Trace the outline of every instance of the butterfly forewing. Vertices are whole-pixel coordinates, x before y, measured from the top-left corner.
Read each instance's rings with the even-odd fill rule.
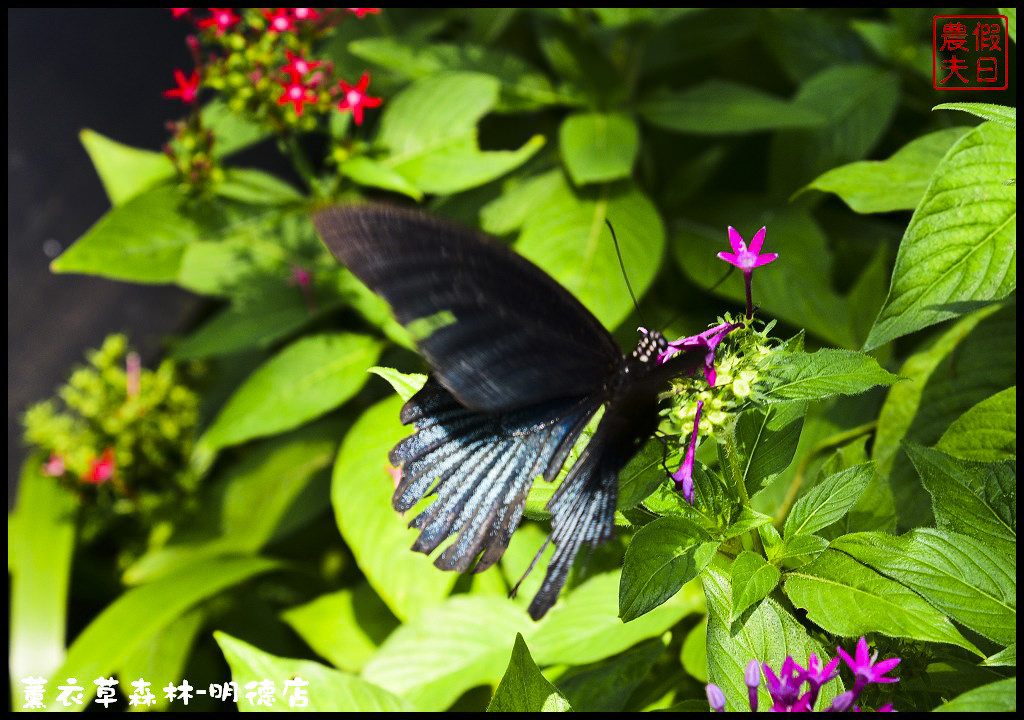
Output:
[[[372,290],[389,302],[398,321],[412,329],[419,347],[439,382],[466,408],[484,411],[501,411],[531,406],[551,399],[586,396],[599,391],[622,357],[616,343],[595,317],[567,291],[535,265],[488,237],[420,214],[382,206],[353,206],[326,209],[315,216],[314,223],[332,253]]]

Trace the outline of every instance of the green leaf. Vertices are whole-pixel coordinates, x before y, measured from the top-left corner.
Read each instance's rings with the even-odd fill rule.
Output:
[[[350,672],[360,672],[387,637],[400,624],[366,582],[362,582],[354,587],[322,595],[305,604],[288,609],[282,613],[282,619],[319,655],[329,660],[335,667]]]
[[[162,153],[136,148],[119,143],[89,129],[83,129],[78,135],[94,166],[106,193],[112,205],[120,205],[146,189],[175,176],[175,169],[168,156]]]
[[[265,350],[279,340],[297,330],[311,320],[309,311],[294,288],[279,287],[277,292],[270,292],[251,299],[247,297],[242,301],[225,308],[214,315],[195,331],[176,344],[170,354],[173,358],[185,360],[223,356],[254,349]]]
[[[651,124],[671,131],[704,135],[720,135],[755,132],[791,128],[809,128],[819,126],[825,122],[825,116],[805,105],[777,98],[750,87],[718,79],[713,79],[682,91],[660,91],[641,101],[638,112]]]
[[[546,76],[516,55],[499,49],[466,43],[452,44],[437,43],[423,44],[393,38],[373,37],[354,41],[347,46],[354,55],[392,70],[400,77],[418,79],[446,71],[478,72],[495,78],[501,82],[501,97],[494,110],[498,112],[521,111],[539,108],[551,104],[560,104],[570,100],[554,90]]]
[[[400,173],[380,162],[365,156],[354,156],[340,165],[341,173],[358,184],[369,187],[375,187],[400,193],[419,201],[423,198],[423,193]]]
[[[896,637],[953,644],[983,656],[976,647],[962,636],[944,615],[907,588],[858,563],[845,554],[830,550],[799,570],[786,573],[784,590],[796,607],[806,609],[809,618],[830,633],[851,637],[877,632]]]
[[[1016,640],[1016,587],[1015,568],[1007,566],[1005,556],[971,537],[952,532],[925,528],[897,537],[882,533],[857,533],[836,539],[831,546],[849,555],[915,591],[948,616],[974,631],[1004,646]]]
[[[973,406],[952,423],[940,439],[935,448],[953,456],[974,461],[989,462],[1016,457],[1016,387],[1014,386],[989,397]]]
[[[819,535],[807,534],[797,534],[787,538],[780,544],[772,548],[769,552],[769,559],[773,562],[780,563],[785,560],[792,558],[812,555],[816,556],[825,550],[830,542]]]
[[[47,677],[63,662],[65,654],[65,632],[72,557],[75,547],[77,503],[74,494],[52,478],[39,473],[44,457],[34,453],[25,460],[19,477],[17,507],[9,517],[8,536],[10,585],[9,667],[12,678]]]
[[[769,564],[759,554],[748,551],[742,551],[733,562],[731,570],[732,576],[732,613],[729,619],[730,623],[736,621],[748,608],[764,599],[775,589],[781,577],[779,569]]]
[[[613,657],[597,663],[571,668],[557,679],[557,685],[575,712],[618,712],[624,709],[632,694],[650,673],[652,668],[665,651],[665,641],[661,638],[654,638]]]
[[[887,479],[893,491],[901,527],[907,529],[929,523],[929,502],[913,468],[902,449],[903,442],[933,445],[957,418],[980,401],[1016,382],[1016,307],[997,308],[989,307],[963,319],[909,358],[898,372],[906,380],[892,387],[879,415],[873,452],[881,476]]]
[[[168,543],[149,550],[125,571],[123,581],[130,585],[148,582],[209,557],[232,554],[254,554],[272,540],[294,528],[293,514],[297,508],[315,514],[326,510],[325,493],[319,492],[327,485],[316,481],[323,479],[323,471],[334,459],[341,428],[337,421],[321,421],[255,444],[248,452],[232,459],[211,478],[210,492],[205,495],[201,511],[192,522],[182,522]]]
[[[619,588],[619,615],[625,623],[637,618],[665,602],[696,576],[712,559],[719,543],[711,540],[710,535],[690,520],[672,517],[658,518],[638,530],[626,551]]]
[[[934,106],[933,110],[957,110],[969,113],[988,121],[992,121],[1014,130],[1016,126],[1016,108],[986,103],[957,102],[959,103],[945,103]]]
[[[450,194],[481,185],[519,166],[540,149],[544,142],[543,136],[534,136],[517,150],[482,152],[478,149],[476,123],[495,106],[500,84],[490,76],[474,73],[444,72],[418,80],[398,94],[386,107],[382,115],[379,142],[390,154],[379,161],[425,193]]]
[[[719,686],[726,695],[726,711],[749,711],[748,689],[744,682],[744,671],[752,658],[769,665],[778,671],[787,656],[792,656],[802,667],[812,651],[820,658],[831,654],[825,647],[809,636],[806,630],[783,606],[768,596],[733,623],[729,621],[734,614],[731,602],[731,579],[721,568],[711,565],[704,570],[701,577],[708,604],[707,652],[708,680]],[[825,708],[842,688],[837,677],[823,687],[816,708]],[[767,683],[763,679],[758,691],[759,707],[770,707],[772,703],[766,688]]]
[[[752,408],[739,414],[732,432],[735,456],[723,462],[723,467],[729,467],[745,485],[750,496],[768,484],[791,463],[796,450],[806,410],[806,402],[790,402],[773,405],[764,409]],[[725,448],[719,445],[720,453]]]
[[[252,577],[279,567],[278,563],[260,558],[219,558],[202,562],[154,582],[127,591],[108,606],[80,633],[69,649],[64,664],[51,676],[55,678],[93,678],[110,675],[115,672],[156,634],[196,604]],[[84,686],[84,704],[88,704],[97,687],[87,681],[80,684]]]
[[[982,665],[995,667],[1000,666],[1016,666],[1016,641],[1003,650],[988,657]]]
[[[641,641],[660,636],[684,617],[703,609],[703,598],[698,583],[691,582],[661,605],[635,620],[624,624],[618,616],[617,589],[620,584],[620,572],[609,572],[592,577],[571,591],[546,615],[533,635],[527,635],[535,658],[542,664],[571,664],[576,665],[598,661],[624,651]]]
[[[546,680],[534,661],[522,635],[517,633],[509,663],[487,707],[487,712],[549,712],[572,711],[572,707],[556,687]]]
[[[420,615],[399,627],[364,668],[362,676],[366,680],[388,690],[408,702],[417,711],[438,711],[446,709],[465,691],[478,685],[499,683],[518,634],[530,637],[533,623],[519,606],[502,596],[457,595],[436,606],[425,609]]]
[[[231,110],[226,103],[215,99],[204,106],[201,113],[203,125],[216,137],[212,152],[215,157],[222,158],[255,144],[272,133],[258,123]]]
[[[798,534],[812,534],[836,522],[854,507],[874,477],[874,463],[866,463],[849,468],[825,478],[795,503],[792,510],[786,519],[784,532],[787,539]]]
[[[527,215],[516,249],[550,274],[564,287],[574,294],[606,327],[614,328],[632,312],[632,304],[624,284],[612,237],[605,223],[606,218],[614,225],[624,265],[628,269],[630,282],[638,298],[651,285],[659,267],[665,240],[664,227],[654,204],[637,187],[630,184],[602,186],[599,192],[576,195],[564,182]]]
[[[203,610],[197,609],[182,615],[154,634],[128,658],[124,661],[118,674],[122,688],[128,687],[131,682],[141,678],[186,678],[188,664],[194,645],[207,618]],[[156,698],[146,711],[163,711],[180,709],[171,707],[172,700],[165,694],[156,694]]]
[[[574,184],[579,185],[629,178],[639,150],[639,131],[632,117],[623,113],[605,113],[591,112],[571,115],[562,122],[560,130],[560,145],[563,161]]]
[[[769,402],[781,400],[816,400],[842,395],[855,395],[880,385],[890,385],[900,379],[881,368],[873,357],[856,351],[833,349],[823,349],[814,353],[792,352],[776,352],[761,361],[760,368],[767,376],[766,381],[768,386],[764,392],[764,399]]]
[[[1016,557],[1016,530],[1015,519],[1016,497],[1016,478],[1015,459],[992,463],[978,463],[951,457],[937,450],[922,447],[907,443],[906,450],[933,502],[936,523],[938,527],[967,535],[1001,551],[1007,557]]]
[[[304,337],[284,349],[257,369],[235,392],[197,444],[208,452],[257,437],[266,436],[294,428],[335,408],[353,396],[365,384],[367,367],[374,363],[383,345],[367,336],[343,333],[335,333]]]
[[[196,220],[181,209],[183,198],[177,189],[168,185],[160,185],[143,191],[107,212],[100,220],[51,264],[51,269],[58,273],[83,273],[142,283],[170,283],[176,280],[181,259],[187,245],[201,239],[202,231]]]
[[[400,398],[391,397],[367,410],[346,434],[334,468],[331,494],[336,520],[341,533],[370,584],[396,617],[406,621],[443,600],[456,580],[456,574],[443,572],[434,567],[427,556],[409,550],[419,532],[406,527],[411,517],[403,518],[390,507],[394,484],[388,453],[398,440],[410,433],[399,422]]]
[[[933,712],[1013,712],[1017,711],[1016,677],[999,680],[968,691],[934,709]]]
[[[896,110],[900,95],[898,76],[893,72],[869,65],[839,65],[826,66],[803,83],[795,99],[796,104],[825,117],[826,121],[814,129],[779,132],[773,140],[770,164],[770,185],[778,192],[787,194],[801,187],[831,168],[864,158],[881,138]]]
[[[396,393],[403,401],[407,401],[421,389],[427,380],[427,376],[419,373],[402,373],[392,368],[380,367],[370,367],[368,371],[382,378],[388,382]]]
[[[267,703],[258,705],[251,700],[239,697],[238,706],[239,711],[273,712],[407,712],[413,709],[389,692],[355,676],[329,668],[311,660],[277,657],[222,632],[217,632],[213,634],[231,669],[232,679],[242,689],[249,683],[262,683],[270,679],[274,681],[275,690]]]
[[[216,185],[216,192],[218,196],[253,205],[267,206],[295,204],[300,202],[305,198],[294,187],[271,174],[259,170],[240,168],[230,168],[226,171],[224,180]]]
[[[914,139],[884,161],[859,161],[828,170],[804,188],[836,193],[854,211],[860,213],[873,213],[915,209],[922,199],[937,166],[952,146],[971,129],[966,127],[951,127]]]
[[[924,197],[911,220],[900,246],[888,297],[865,344],[865,349],[872,349],[894,339],[964,313],[964,303],[996,301],[1015,290],[1016,189],[1012,182],[1016,175],[1016,133],[989,122],[976,128],[955,145],[940,164]]]

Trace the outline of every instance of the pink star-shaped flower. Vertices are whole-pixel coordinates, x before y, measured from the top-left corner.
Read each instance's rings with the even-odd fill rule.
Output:
[[[239,16],[235,15],[230,8],[209,8],[211,13],[211,17],[199,21],[198,26],[204,29],[210,27],[216,27],[216,35],[221,35],[228,28],[241,20]]]

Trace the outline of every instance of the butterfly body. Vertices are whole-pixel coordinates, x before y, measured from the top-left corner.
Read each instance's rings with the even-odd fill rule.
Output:
[[[389,458],[403,473],[393,498],[394,509],[405,512],[427,495],[436,499],[409,524],[421,531],[412,549],[429,554],[456,535],[434,564],[451,570],[486,569],[500,558],[522,516],[525,499],[536,476],[553,482],[585,427],[603,405],[606,409],[594,434],[549,502],[555,548],[541,588],[528,609],[536,620],[554,604],[580,548],[605,542],[613,534],[619,472],[658,426],[658,397],[670,377],[694,370],[700,358],[688,351],[659,366],[656,360],[666,341],[659,333],[645,333],[633,353],[624,357],[610,334],[582,304],[542,270],[493,239],[418,213],[381,206],[327,208],[313,219],[331,252],[372,290],[388,301],[398,321],[415,331],[417,344],[432,372],[425,386],[403,406],[401,422],[415,425],[416,431],[396,445]]]

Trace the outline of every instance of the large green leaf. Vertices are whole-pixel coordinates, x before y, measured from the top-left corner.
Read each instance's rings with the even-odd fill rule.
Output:
[[[728,711],[748,710],[748,687],[744,683],[744,672],[751,659],[768,665],[778,672],[786,657],[792,656],[802,667],[812,651],[821,659],[831,654],[818,642],[809,636],[805,628],[781,605],[769,596],[735,621],[730,620],[733,616],[731,580],[726,572],[711,564],[701,575],[708,606],[707,650],[708,680],[719,686],[726,695]],[[822,688],[817,707],[825,707],[841,689],[838,678]],[[770,707],[772,702],[766,689],[766,683],[762,682],[758,691],[759,706]]]
[[[899,99],[898,79],[895,73],[868,65],[840,65],[826,66],[803,83],[795,99],[797,103],[824,116],[826,122],[813,129],[783,131],[774,138],[769,168],[771,185],[777,192],[789,194],[833,167],[864,158],[881,138],[896,110]]]
[[[47,677],[64,661],[68,597],[72,557],[75,546],[75,523],[77,506],[74,494],[52,477],[41,475],[40,469],[45,458],[33,453],[25,460],[19,477],[18,503],[8,522],[8,551],[10,580],[9,633],[9,666],[12,678]]]
[[[639,298],[650,285],[659,267],[665,241],[664,228],[655,206],[641,190],[630,184],[604,186],[597,192],[578,196],[563,180],[527,214],[516,249],[548,272],[595,314],[606,327],[614,328],[629,314],[632,308],[612,238],[605,221],[609,220],[614,227],[629,281]]]
[[[201,562],[148,584],[127,591],[101,612],[79,635],[68,650],[64,664],[51,676],[57,678],[94,678],[111,675],[153,636],[196,604],[252,577],[279,567],[276,562],[260,558],[219,558]],[[96,685],[85,680],[83,693],[86,705],[96,691]],[[72,705],[73,709],[83,709],[83,705]]]
[[[615,180],[630,177],[640,144],[639,131],[632,117],[623,113],[604,113],[591,112],[571,115],[564,120],[560,129],[560,145],[563,161],[574,184],[578,185]]]
[[[960,316],[975,303],[999,300],[1015,290],[1016,228],[1016,132],[989,121],[976,128],[957,143],[938,166],[932,180],[906,231],[898,253],[888,297],[865,344],[867,350],[907,334],[950,318]]]
[[[391,508],[391,499],[394,489],[393,470],[388,461],[388,452],[409,430],[403,429],[399,421],[400,399],[393,396],[366,411],[346,435],[334,467],[331,496],[338,527],[370,585],[398,618],[406,620],[414,617],[444,600],[457,576],[434,568],[428,557],[410,550],[419,531],[406,527],[411,517],[402,517]]]
[[[1016,386],[999,392],[981,401],[969,409],[950,425],[935,447],[948,454],[965,459],[988,462],[1016,456]]]
[[[857,213],[874,213],[898,210],[913,210],[919,204],[939,163],[954,144],[971,130],[966,127],[952,127],[914,139],[884,161],[859,161],[829,170],[810,183],[806,188],[835,193]]]
[[[389,153],[381,162],[425,193],[449,194],[475,187],[498,177],[523,163],[543,145],[543,138],[535,135],[517,150],[481,152],[477,144],[477,122],[496,105],[500,85],[496,79],[479,73],[446,72],[426,77],[413,83],[388,103],[382,115],[379,142]]]
[[[784,352],[768,356],[761,364],[767,386],[764,392],[764,400],[768,402],[790,400],[818,400],[840,395],[855,395],[880,385],[890,385],[897,381],[898,377],[882,369],[873,357],[854,351],[835,349],[823,349],[814,353]]]
[[[918,593],[953,619],[985,637],[1006,646],[1016,641],[1016,587],[1015,568],[1007,566],[1005,556],[972,537],[948,531],[925,528],[897,537],[882,533],[863,533],[848,535],[834,541],[831,547],[846,553]]]
[[[953,644],[983,656],[974,645],[962,636],[944,614],[933,607],[911,590],[858,563],[844,553],[828,550],[812,563],[786,575],[784,585],[786,593],[795,606],[806,610],[810,619],[829,632],[846,637],[857,637],[874,631],[896,637]]]
[[[511,657],[505,672],[501,679],[487,708],[487,712],[546,712],[571,711],[572,707],[556,687],[546,680],[534,661],[521,634],[517,634]]]
[[[296,427],[333,409],[347,400],[359,390],[367,379],[366,369],[374,363],[382,347],[381,343],[367,336],[342,333],[306,336],[283,350],[261,366],[234,393],[198,443],[197,456],[254,438],[269,435]]]
[[[117,142],[89,129],[83,129],[79,135],[80,140],[87,151],[112,205],[116,206],[122,204],[149,187],[175,176],[175,168],[166,154],[132,147]]]
[[[663,91],[653,94],[641,101],[639,111],[643,118],[652,124],[672,131],[705,135],[733,134],[790,128],[806,128],[818,126],[825,122],[825,116],[808,106],[778,98],[744,85],[718,79],[712,79],[682,91]]]
[[[383,689],[347,673],[341,672],[310,660],[274,656],[222,632],[217,632],[215,637],[231,669],[232,679],[241,690],[251,683],[274,683],[273,692],[257,694],[254,698],[239,695],[238,704],[239,711],[268,712],[407,712],[412,709],[400,699]]]

